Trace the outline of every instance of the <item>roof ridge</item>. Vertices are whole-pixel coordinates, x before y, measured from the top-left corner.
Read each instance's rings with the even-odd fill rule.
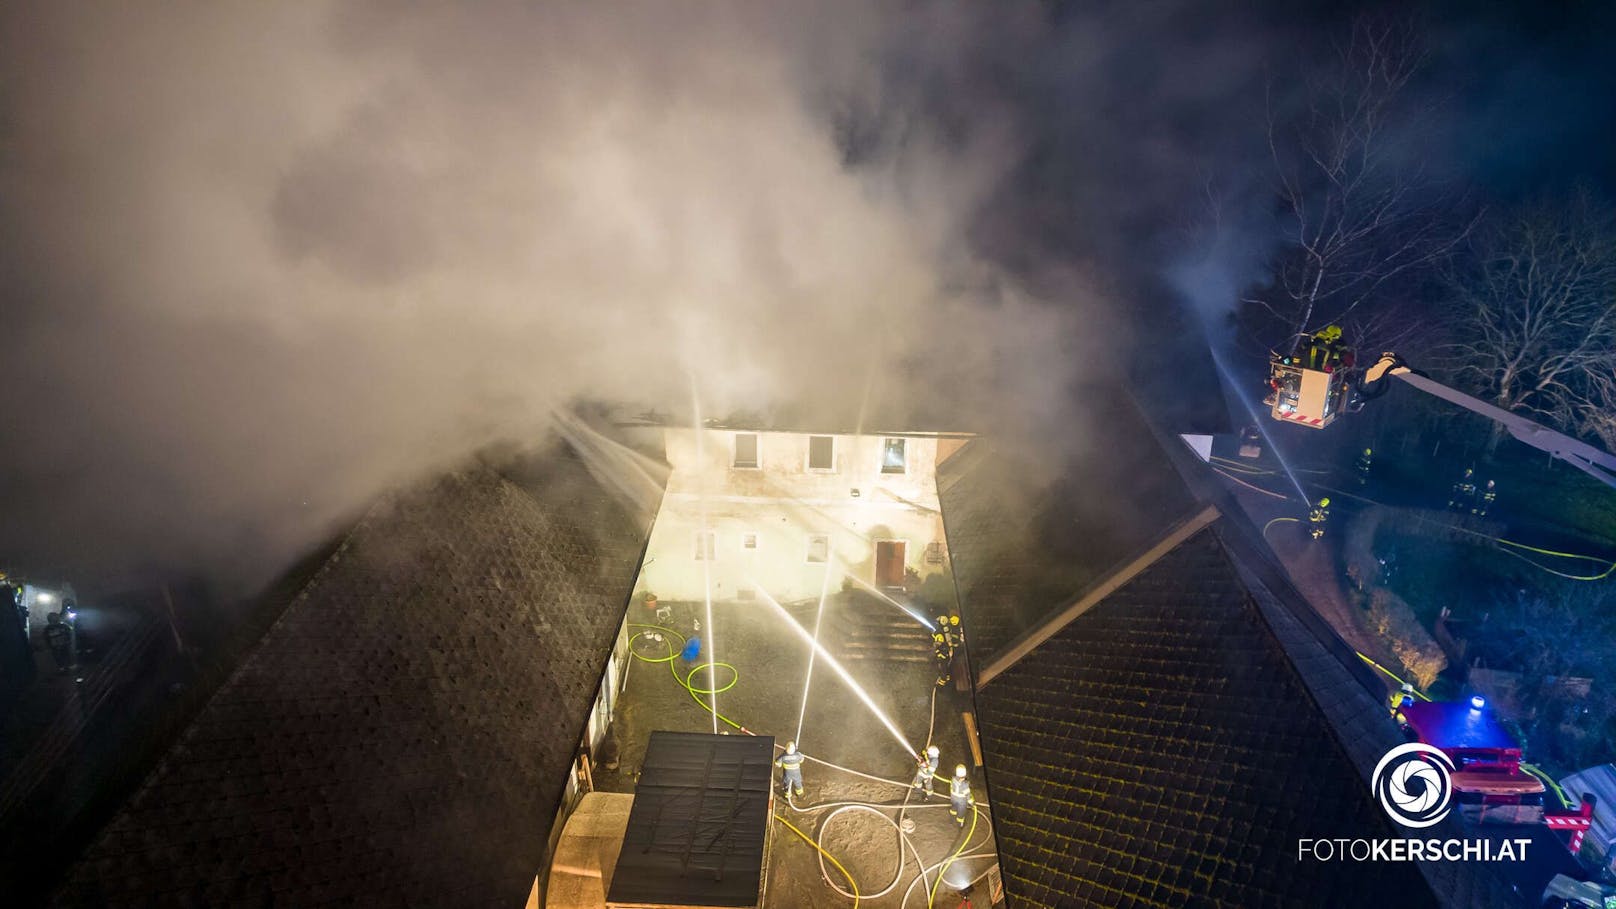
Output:
[[[1206,506],[1174,525],[1137,555],[1096,581],[1064,608],[1029,629],[998,652],[993,660],[978,673],[977,688],[985,686],[1094,606],[1219,518],[1221,513],[1215,504]]]

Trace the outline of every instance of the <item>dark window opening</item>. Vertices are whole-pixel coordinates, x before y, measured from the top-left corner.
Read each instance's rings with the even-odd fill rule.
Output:
[[[737,433],[734,437],[734,455],[733,466],[737,468],[755,468],[759,467],[758,450],[758,435],[754,433]]]
[[[900,438],[895,439],[889,438],[884,441],[881,466],[881,472],[888,474],[900,474],[906,472],[905,440]]]
[[[834,466],[834,438],[830,436],[810,436],[809,443],[809,470],[832,470]]]
[[[809,539],[807,562],[812,563],[824,563],[828,560],[829,546],[829,537],[825,535],[812,535]]]

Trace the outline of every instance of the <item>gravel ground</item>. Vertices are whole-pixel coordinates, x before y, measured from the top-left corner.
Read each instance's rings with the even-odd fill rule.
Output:
[[[973,787],[984,812],[965,853],[992,848],[981,769],[973,766],[961,713],[970,709],[970,694],[936,686],[931,664],[848,659],[843,665],[898,728],[909,748],[899,742],[822,659],[815,665],[799,748],[811,757],[904,784],[912,779],[915,763],[908,751],[925,747],[934,690],[937,694],[933,741],[943,752],[938,792],[946,792],[946,775],[961,761],[971,767]],[[836,803],[850,801],[886,805],[880,812],[889,818],[909,817],[916,825],[909,839],[928,866],[949,859],[966,836],[950,816],[944,794],[923,801],[908,788],[870,780],[810,761],[804,765],[805,795],[790,802],[777,796],[774,810],[812,838],[824,828],[823,847],[847,868],[863,895],[884,889],[898,873],[900,882],[881,898],[861,900],[860,905],[874,907],[927,906],[925,888],[914,885],[905,904],[904,891],[919,873],[911,856],[899,873],[899,838],[892,825],[868,810],[843,811],[824,827]],[[733,664],[739,676],[734,687],[718,695],[718,712],[756,733],[775,736],[779,746],[796,735],[809,647],[767,603],[714,603],[718,661]],[[712,731],[711,715],[673,677],[668,664],[634,660],[614,720],[621,748],[621,765],[617,773],[597,772],[597,788],[630,792],[652,730]],[[816,850],[777,821],[768,847],[765,906],[773,908],[848,905],[852,900],[837,895],[821,878]],[[961,884],[987,870],[993,857],[956,861],[936,894],[936,905],[953,908],[961,902],[950,882]],[[689,635],[702,607],[677,603],[669,626]],[[665,657],[668,646],[642,637],[632,643],[637,653]],[[836,599],[828,608],[890,608],[864,600]],[[792,610],[804,627],[813,628],[812,604]],[[833,635],[826,633],[822,642],[838,660],[842,655]],[[676,658],[671,664],[684,674],[692,665]],[[829,872],[845,890],[847,883],[832,866]],[[721,687],[733,674],[719,666]],[[916,624],[917,640],[927,641],[927,632]]]

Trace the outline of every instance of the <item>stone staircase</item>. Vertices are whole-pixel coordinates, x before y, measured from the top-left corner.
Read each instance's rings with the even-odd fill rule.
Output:
[[[893,606],[866,592],[855,590],[839,594],[829,620],[837,635],[840,653],[847,661],[867,661],[929,663],[934,659],[930,632],[913,618]]]

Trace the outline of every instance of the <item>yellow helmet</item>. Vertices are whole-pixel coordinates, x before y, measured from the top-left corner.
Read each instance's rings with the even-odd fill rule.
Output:
[[[949,623],[951,626],[955,626],[959,625],[960,621],[959,617],[956,615],[951,615],[949,619]]]
[[[1319,507],[1328,507],[1330,503],[1330,499],[1327,497],[1322,497],[1318,502]]]
[[[1339,340],[1342,336],[1342,329],[1336,325],[1329,325],[1316,333],[1315,337],[1325,341],[1334,341]]]

